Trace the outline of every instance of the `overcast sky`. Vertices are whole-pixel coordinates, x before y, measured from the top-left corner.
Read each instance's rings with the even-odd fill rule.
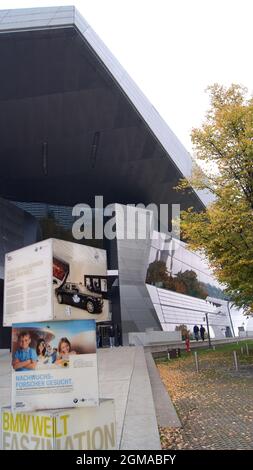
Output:
[[[236,82],[248,87],[250,93],[253,93],[252,36],[253,0],[104,0],[50,1],[0,0],[0,9],[44,6],[75,5],[81,13],[129,73],[189,151],[191,152],[190,129],[201,124],[208,105],[208,100],[205,90],[208,85],[216,82],[226,85]]]

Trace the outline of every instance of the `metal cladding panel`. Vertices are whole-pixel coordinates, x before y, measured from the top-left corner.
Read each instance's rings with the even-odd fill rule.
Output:
[[[127,239],[127,226],[124,222],[123,218],[119,216],[119,212],[123,210],[126,216],[126,206],[115,204],[118,263],[121,312],[122,329],[124,341],[127,342],[127,336],[129,332],[136,331],[140,332],[151,327],[160,330],[161,326],[155,309],[149,295],[145,282],[147,268],[151,243],[150,233],[145,239]],[[143,213],[149,212],[142,209],[128,208],[128,210],[134,214],[142,212]],[[133,236],[133,224],[130,228],[130,232]]]
[[[211,313],[215,313],[217,310],[215,306],[210,302],[205,301],[205,300],[194,297],[159,288],[158,289],[158,295],[161,303],[165,306],[174,306],[176,307],[190,309],[203,312]]]
[[[74,24],[74,18],[75,8],[72,6],[69,7],[58,7],[40,8],[22,9],[6,10],[0,11],[0,31],[14,30],[21,29],[29,29],[49,27],[61,25]]]
[[[223,327],[226,325],[230,325],[230,321],[227,314],[221,311],[219,307],[215,306],[212,302],[197,298],[149,285],[146,285],[148,291],[152,302],[158,314],[163,328],[164,328],[164,325],[176,325],[185,324],[187,325],[202,324],[206,326],[206,319],[205,314],[208,314],[209,324],[213,327]],[[214,336],[217,336],[217,331]]]

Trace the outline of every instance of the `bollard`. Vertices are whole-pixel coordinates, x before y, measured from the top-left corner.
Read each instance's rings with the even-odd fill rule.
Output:
[[[242,356],[244,353],[244,349],[245,348],[241,347],[241,352]]]
[[[247,342],[245,346],[246,348],[246,353],[248,357],[249,355],[249,350]]]
[[[216,349],[214,345],[213,348],[214,351]]]
[[[237,355],[236,351],[233,351],[234,358],[234,362],[236,371],[238,371],[238,364]]]
[[[199,373],[199,365],[197,352],[195,350],[194,354],[195,358],[195,362],[196,368],[197,373]]]
[[[172,359],[170,357],[170,353],[168,351],[168,360]]]

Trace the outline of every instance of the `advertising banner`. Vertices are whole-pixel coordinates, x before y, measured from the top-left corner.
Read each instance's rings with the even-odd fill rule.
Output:
[[[98,380],[96,346],[96,325],[94,320],[73,320],[69,321],[60,321],[14,324],[12,328],[12,410],[28,410],[26,411],[55,408],[94,406],[98,405]]]
[[[80,319],[94,319],[98,321],[107,321],[109,317],[109,311],[107,285],[107,268],[106,251],[74,243],[53,239],[49,239],[7,254],[5,258],[4,316],[4,326],[10,326],[14,323],[36,321]]]
[[[114,406],[113,400],[100,400],[99,406],[75,409],[64,409],[43,411],[39,411],[31,413],[18,412],[12,413],[10,408],[2,408],[1,413],[1,449],[6,450],[101,450],[111,450],[117,448],[115,423]]]

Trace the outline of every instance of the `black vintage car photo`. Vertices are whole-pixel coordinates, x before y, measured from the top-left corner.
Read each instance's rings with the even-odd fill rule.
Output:
[[[103,306],[103,298],[101,294],[96,293],[92,293],[85,287],[76,283],[66,282],[61,286],[55,289],[55,294],[57,298],[58,304],[65,304],[69,305],[86,310],[91,314],[98,314],[102,312]]]

